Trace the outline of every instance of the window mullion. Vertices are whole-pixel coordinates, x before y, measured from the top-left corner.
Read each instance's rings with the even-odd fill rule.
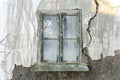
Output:
[[[60,14],[58,14],[59,16],[59,27],[58,25],[59,29],[59,38],[58,36],[59,40],[59,52],[57,58],[57,62],[61,62],[60,59],[61,47],[60,39],[61,27],[60,28],[61,25],[60,20],[61,22]]]
[[[81,45],[81,39],[82,41],[81,36],[81,31],[82,31],[81,27],[80,23],[81,25],[81,18],[80,20],[81,16],[80,18],[81,15],[79,11],[78,13],[77,17],[78,15],[76,22],[77,26],[76,24],[77,28],[77,41],[79,45],[78,46],[79,50],[78,57],[78,62],[81,63],[82,62],[81,59],[82,61],[81,57],[82,59],[81,55],[82,51],[81,50],[82,46]]]
[[[78,19],[77,20],[76,23],[78,23],[76,26],[77,26],[77,29],[78,31],[77,31],[77,42],[78,42],[78,49],[79,49],[79,52],[78,52],[78,59],[77,58],[78,62],[80,62],[80,60],[81,58],[80,58],[80,25],[79,25],[79,16],[78,16]],[[79,14],[78,14],[79,15]]]
[[[79,11],[79,22],[80,34],[79,32],[80,38],[80,50],[79,48],[80,52],[79,55],[80,53],[80,63],[82,63],[82,52],[83,44],[82,45],[83,41],[82,35],[83,37],[82,32],[82,13],[83,12]]]
[[[60,49],[59,47],[60,50],[59,55],[59,62],[63,62],[63,32],[62,19],[63,17],[61,13],[60,15],[60,29],[59,40]]]
[[[44,48],[43,50],[44,46],[44,42],[43,37],[44,39],[44,35],[43,32],[44,34],[43,22],[44,18],[44,14],[41,14],[41,18],[42,17],[40,21],[42,22],[41,29],[42,33],[41,31],[41,61],[42,63],[44,59],[43,58],[44,54],[43,53]]]

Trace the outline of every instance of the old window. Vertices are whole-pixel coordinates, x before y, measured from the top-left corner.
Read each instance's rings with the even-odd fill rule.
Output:
[[[45,12],[43,11],[41,15],[42,17],[42,34],[41,32],[42,36],[42,42],[41,47],[42,45],[41,52],[41,62],[61,62],[74,63],[81,62],[81,52],[82,44],[81,46],[82,41],[81,28],[82,28],[81,23],[81,14],[80,10],[73,10],[77,12],[74,12],[70,11],[66,12],[62,11],[58,13],[57,12],[55,13]]]
[[[69,64],[69,63],[74,65],[78,64],[77,65],[81,64],[82,56],[81,58],[82,50],[81,52],[82,46],[82,21],[81,10],[63,10],[49,11],[41,10],[39,14],[40,19],[39,22],[40,26],[39,24],[40,32],[40,47],[41,45],[40,51],[41,49],[39,59],[41,63],[46,63],[49,68],[50,70],[54,69],[54,71],[67,71],[65,70],[72,71],[77,70],[77,67],[74,67],[74,69],[68,65],[65,64]],[[78,66],[78,71],[82,69],[79,69],[80,66]],[[42,67],[38,69],[43,70],[43,67]],[[51,67],[50,69],[50,63],[52,63]],[[66,68],[69,67],[70,69]],[[45,64],[44,67],[46,67]],[[47,69],[49,69],[48,68],[44,68]],[[57,68],[56,66],[57,63]],[[61,65],[58,64],[63,64]],[[60,69],[58,66],[59,65]],[[62,68],[63,67],[65,68]]]

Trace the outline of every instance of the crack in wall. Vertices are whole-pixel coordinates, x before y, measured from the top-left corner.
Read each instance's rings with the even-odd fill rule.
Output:
[[[90,39],[89,42],[87,46],[89,46],[91,44],[92,38],[91,32],[90,27],[91,29],[91,23],[93,19],[97,16],[98,12],[98,10],[99,4],[97,0],[94,0],[94,1],[96,5],[96,10],[95,15],[91,18],[90,19],[88,23],[88,26],[87,31],[89,35]]]
[[[89,46],[90,45],[92,40],[92,36],[90,32],[91,24],[92,20],[96,17],[98,13],[98,9],[99,5],[97,0],[94,0],[94,1],[96,5],[96,11],[94,16],[90,18],[89,23],[88,21],[88,26],[87,31],[89,35],[90,39],[88,45],[86,46]],[[90,65],[89,61],[92,60],[89,54],[88,53],[88,48],[86,47],[85,46],[82,50],[82,54],[86,56],[87,58],[88,64]]]

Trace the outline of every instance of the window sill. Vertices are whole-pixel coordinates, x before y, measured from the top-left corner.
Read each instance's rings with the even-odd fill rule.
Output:
[[[88,69],[87,65],[83,64],[73,63],[58,63],[60,64],[56,63],[43,63],[39,64],[36,64],[31,67],[31,70],[34,71],[89,71],[89,67]]]

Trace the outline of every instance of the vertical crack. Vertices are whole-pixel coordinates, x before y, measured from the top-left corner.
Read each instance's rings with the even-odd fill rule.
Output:
[[[96,11],[94,16],[90,18],[90,19],[88,23],[87,33],[88,32],[90,38],[89,42],[87,46],[89,46],[90,45],[92,40],[92,36],[90,32],[91,24],[92,20],[96,17],[98,13],[98,9],[99,5],[97,0],[94,0],[94,1],[96,5]],[[92,60],[89,54],[88,53],[88,49],[89,48],[85,47],[82,49],[82,53],[87,57],[88,65],[89,69],[93,68],[92,67],[90,61]]]
[[[94,1],[96,5],[96,10],[95,15],[91,18],[90,19],[88,23],[88,26],[87,31],[89,35],[90,39],[88,45],[87,45],[88,47],[91,43],[92,39],[91,30],[90,32],[91,24],[92,20],[96,17],[98,13],[98,9],[99,5],[97,0],[94,0]]]

